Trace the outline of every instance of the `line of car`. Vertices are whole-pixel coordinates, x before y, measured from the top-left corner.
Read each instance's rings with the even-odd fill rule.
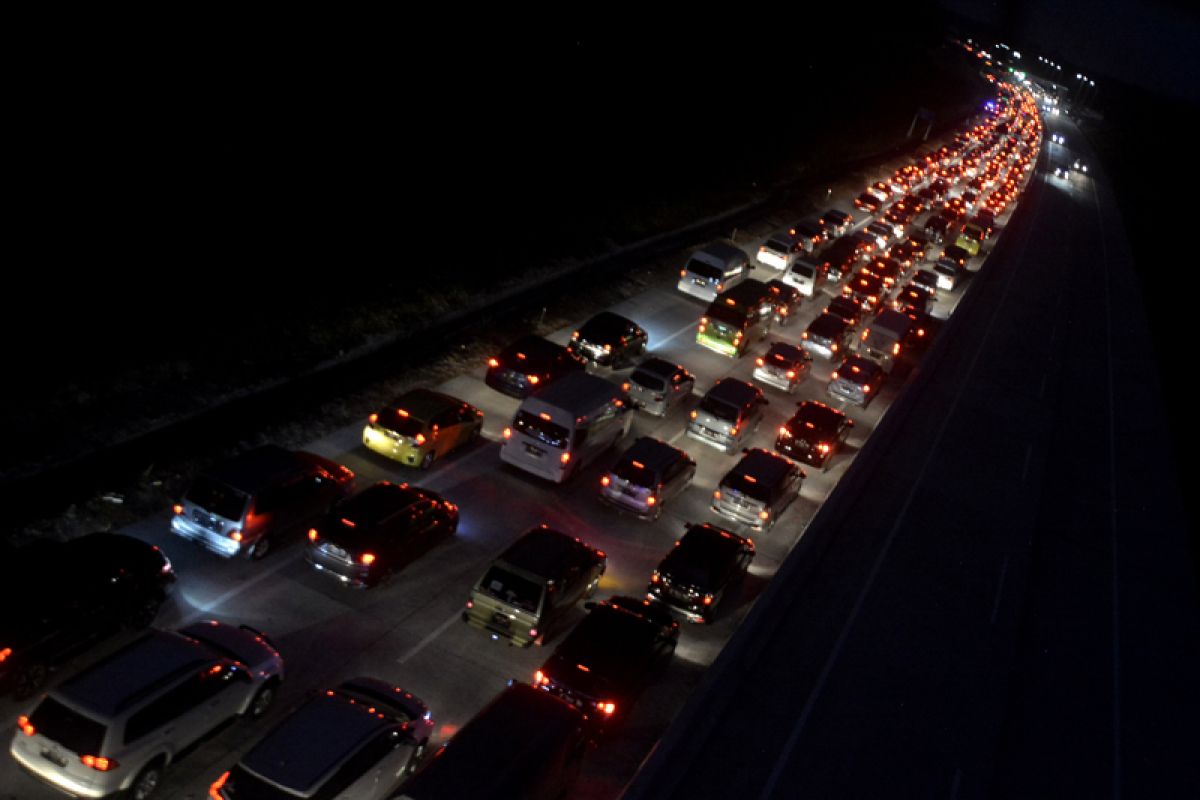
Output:
[[[707,390],[686,417],[685,437],[742,457],[713,487],[710,509],[728,525],[692,521],[648,577],[645,594],[586,603],[586,617],[564,635],[528,684],[514,683],[451,740],[454,746],[428,758],[433,714],[411,691],[375,678],[361,676],[312,695],[212,783],[211,797],[391,797],[474,796],[498,774],[477,766],[500,750],[509,763],[524,763],[516,797],[563,790],[577,771],[583,744],[619,723],[676,650],[682,620],[707,623],[756,556],[754,536],[771,530],[799,495],[807,475],[801,463],[827,471],[855,426],[840,404],[868,406],[896,365],[920,357],[939,325],[929,312],[937,290],[951,290],[1014,197],[1037,152],[1042,129],[1029,97],[1006,85],[993,117],[869,187],[854,204],[880,216],[858,231],[850,214],[834,209],[767,237],[753,262],[739,246],[721,241],[697,250],[680,271],[678,290],[709,304],[697,325],[696,344],[735,359],[794,318],[801,302],[837,293],[795,342],[773,340],[755,361],[751,382],[725,376]],[[262,717],[284,676],[283,660],[265,633],[206,619],[174,632],[153,630],[53,689],[20,721],[10,751],[22,769],[66,793],[99,798],[120,791],[149,798],[176,755],[231,716]],[[459,508],[436,492],[406,483],[380,482],[359,491],[351,469],[314,454],[265,445],[197,474],[173,510],[170,531],[223,557],[263,558],[280,537],[306,530],[305,558],[314,570],[352,588],[376,586],[457,531]],[[634,410],[663,417],[697,393],[696,377],[686,367],[647,352],[650,337],[635,321],[605,310],[584,324],[564,347],[537,336],[524,336],[488,361],[486,385],[522,401],[500,444],[502,462],[554,482],[566,482],[627,438]],[[52,647],[25,631],[0,650],[0,685],[26,697],[39,692],[51,668],[116,626],[150,626],[174,579],[172,565],[157,548],[117,534],[97,534],[64,544],[60,553],[21,552],[26,574],[73,549],[79,572],[44,632],[66,630]],[[607,554],[565,531],[542,525],[527,531],[488,565],[469,591],[461,619],[492,638],[520,646],[546,643],[563,632],[577,603],[592,597],[608,567]],[[408,467],[424,470],[481,437],[484,412],[445,393],[416,388],[371,414],[362,431],[363,447]],[[670,442],[644,435],[631,443],[601,477],[595,496],[622,514],[652,521],[696,479],[697,460]],[[768,388],[790,396],[813,375],[815,357],[837,364],[826,390],[830,401],[804,400],[774,435],[774,449],[745,446],[763,423]],[[534,731],[557,731],[532,761],[528,741]],[[947,241],[955,234],[932,270],[920,270],[934,244]],[[748,277],[755,266],[780,272],[769,282]],[[633,368],[620,384],[595,373]],[[71,627],[65,620],[85,607],[90,616]],[[921,233],[910,232],[924,211],[933,210]]]

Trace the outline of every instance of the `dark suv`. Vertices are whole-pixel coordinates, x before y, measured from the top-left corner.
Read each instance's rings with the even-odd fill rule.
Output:
[[[796,413],[779,430],[775,445],[776,450],[790,457],[827,470],[833,455],[843,448],[854,423],[846,414],[818,401],[802,401]]]
[[[712,621],[716,609],[728,588],[746,572],[755,552],[754,543],[749,539],[707,523],[687,525],[687,531],[654,571],[647,589],[647,600],[660,602],[684,615],[689,621],[707,623]]]
[[[175,505],[170,528],[175,534],[198,543],[224,557],[243,555],[252,559],[262,558],[268,551],[273,540],[295,530],[301,530],[354,490],[354,473],[346,467],[314,454],[268,445],[251,450],[202,473],[195,478],[181,501]]]
[[[648,341],[648,333],[633,321],[609,311],[605,311],[593,316],[574,334],[568,348],[577,355],[597,365],[617,368],[631,363],[646,352]]]
[[[584,370],[586,362],[565,347],[538,336],[528,335],[517,340],[495,357],[489,359],[485,382],[488,386],[510,396],[524,398],[537,389],[569,372]]]
[[[373,586],[388,574],[398,570],[456,531],[459,516],[457,507],[432,491],[384,481],[372,486],[334,509],[308,532],[309,543],[306,557],[313,567],[340,580],[343,584],[358,587]]]
[[[646,519],[658,519],[667,500],[684,492],[691,483],[696,470],[696,463],[687,453],[660,440],[649,437],[641,437],[622,455],[612,470],[601,478],[600,500]]]
[[[649,601],[617,596],[601,603],[587,603],[590,613],[558,646],[550,657],[534,675],[534,685],[577,705],[596,728],[606,728],[612,723],[627,716],[634,702],[651,681],[663,670],[675,651],[679,635],[679,624],[665,608]]]
[[[30,696],[42,689],[50,670],[125,626],[139,629],[152,623],[175,577],[170,562],[159,548],[132,537],[108,533],[92,533],[67,542],[38,541],[7,556],[0,571],[0,591],[6,611],[0,621],[0,694],[10,693],[19,700]]]
[[[799,495],[806,474],[791,459],[756,447],[746,451],[740,462],[723,477],[713,495],[712,510],[722,517],[747,526],[756,531],[764,531],[773,527],[781,515]]]

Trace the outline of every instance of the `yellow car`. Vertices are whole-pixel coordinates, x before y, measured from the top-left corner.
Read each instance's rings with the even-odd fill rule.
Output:
[[[956,240],[955,244],[968,252],[973,257],[978,255],[981,245],[982,240],[986,237],[986,233],[980,227],[973,224],[968,224],[963,227],[962,231]]]
[[[478,438],[483,425],[483,413],[469,404],[450,396],[426,389],[413,389],[377,413],[371,415],[363,433],[363,444],[371,450],[406,465],[428,469],[436,459],[446,456],[457,448]]]

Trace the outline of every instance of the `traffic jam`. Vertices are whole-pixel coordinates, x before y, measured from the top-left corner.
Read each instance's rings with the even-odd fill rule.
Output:
[[[416,386],[380,403],[361,424],[297,450],[266,444],[199,471],[169,511],[129,530],[19,550],[7,582],[14,603],[29,595],[19,576],[63,572],[63,600],[30,620],[9,620],[0,630],[0,691],[20,707],[2,782],[19,796],[268,798],[560,797],[584,777],[595,784],[589,796],[615,796],[632,775],[592,780],[619,751],[635,768],[654,743],[622,735],[643,723],[661,732],[729,638],[931,347],[993,247],[1037,162],[1043,130],[1034,97],[1021,87],[1000,83],[984,111],[932,149],[911,156],[838,206],[788,222],[751,243],[719,240],[695,248],[655,288],[549,336],[526,335],[497,350],[484,364],[433,387]],[[122,630],[145,632],[76,672],[64,668]],[[357,624],[382,626],[360,636]]]

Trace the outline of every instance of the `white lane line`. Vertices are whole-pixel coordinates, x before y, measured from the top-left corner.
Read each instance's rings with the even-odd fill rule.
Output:
[[[418,654],[456,622],[460,621],[461,617],[461,612],[457,612],[440,625],[433,631],[421,640],[412,648],[406,652],[397,660],[397,664],[403,664]]]
[[[1005,554],[996,591],[990,619],[990,623],[994,626],[997,618],[1003,589],[1009,562],[1009,555]]]
[[[950,800],[957,800],[961,786],[962,776],[962,771],[960,767],[956,769],[952,783],[950,798]]]
[[[252,577],[205,604],[194,606],[195,610],[184,618],[180,623],[181,627],[195,621],[221,607],[234,598],[257,585],[300,558],[301,552],[296,552],[285,558],[279,558],[270,567],[258,572]]]
[[[655,350],[664,347],[676,338],[685,332],[696,328],[698,322],[691,322],[676,331],[661,341],[655,343]]]
[[[1025,483],[1027,478],[1033,451],[1033,447],[1032,443],[1027,443],[1023,469],[1020,482]]]

